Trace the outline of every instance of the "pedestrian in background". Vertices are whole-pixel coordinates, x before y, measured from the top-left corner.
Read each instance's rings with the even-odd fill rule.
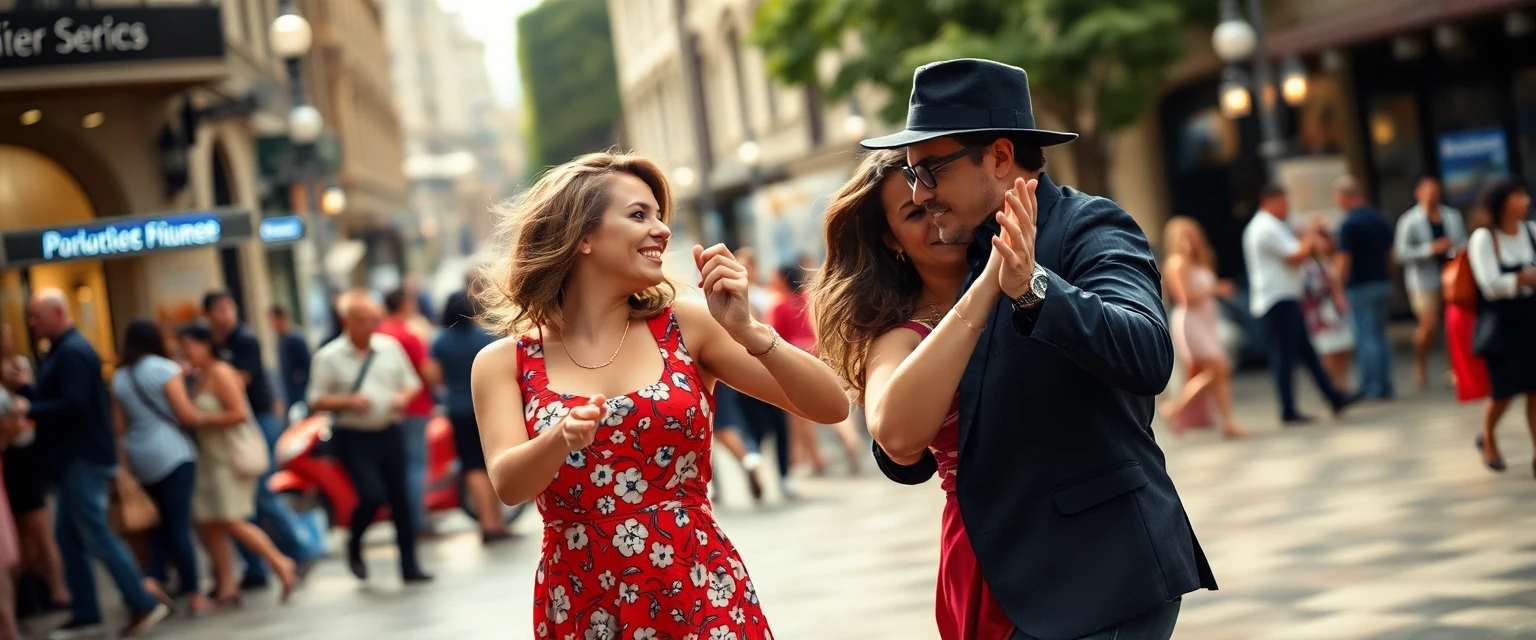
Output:
[[[1449,258],[1463,250],[1467,241],[1467,230],[1461,212],[1442,203],[1443,190],[1439,178],[1427,173],[1417,180],[1414,193],[1416,204],[1403,213],[1396,225],[1394,252],[1397,260],[1403,267],[1405,285],[1411,306],[1418,323],[1414,338],[1415,361],[1414,374],[1416,387],[1422,391],[1427,385],[1426,366],[1428,351],[1443,316],[1442,286],[1441,273]]]
[[[60,610],[69,606],[70,597],[47,503],[48,480],[48,458],[36,443],[35,422],[24,420],[17,425],[19,430],[0,456],[3,461],[3,478],[18,533],[21,550],[21,580],[33,576],[40,578],[47,588],[47,607]],[[0,395],[17,398],[23,389],[34,384],[33,368],[29,360],[18,352],[15,345],[13,328],[7,323],[0,323],[0,383],[4,383]]]
[[[292,328],[287,309],[280,305],[273,305],[269,311],[269,321],[278,339],[279,371],[284,396],[283,413],[281,417],[285,422],[294,405],[304,401],[304,396],[307,388],[311,356],[309,346],[303,335]]]
[[[1349,394],[1348,374],[1355,348],[1355,340],[1344,286],[1335,268],[1336,248],[1332,235],[1322,226],[1315,230],[1316,237],[1311,258],[1302,264],[1303,292],[1300,302],[1312,344],[1335,387],[1343,393]]]
[[[120,470],[107,390],[102,375],[102,363],[95,349],[75,327],[68,300],[62,290],[45,289],[35,293],[28,307],[28,321],[35,335],[50,341],[52,348],[40,367],[35,385],[24,390],[31,405],[13,412],[37,423],[37,447],[55,489],[55,532],[71,597],[71,619],[61,628],[68,632],[99,632],[103,618],[97,595],[93,558],[102,562],[125,601],[131,616],[121,635],[137,635],[149,631],[169,614],[169,608],[146,589],[144,577],[120,538],[112,532],[107,522],[108,487]]]
[[[478,315],[475,305],[466,292],[455,292],[449,296],[444,307],[441,330],[431,345],[430,356],[435,369],[440,372],[445,390],[445,410],[451,425],[455,447],[470,498],[480,526],[482,543],[491,544],[511,537],[501,517],[502,505],[497,498],[486,471],[486,463],[474,410],[471,385],[472,368],[477,354],[498,339],[477,321]]]
[[[150,534],[148,559],[144,564],[145,574],[162,584],[168,584],[167,560],[175,565],[178,578],[176,595],[185,598],[191,614],[210,613],[215,605],[198,591],[200,577],[193,539],[192,501],[197,470],[197,450],[182,425],[198,425],[204,416],[194,407],[182,376],[182,368],[167,356],[164,333],[155,321],[145,318],[130,320],[122,341],[121,358],[112,379],[113,408],[127,464],[153,502],[159,515],[159,525]]]
[[[1236,422],[1232,412],[1231,387],[1231,366],[1220,338],[1220,318],[1215,299],[1231,295],[1231,282],[1217,281],[1213,251],[1203,231],[1193,219],[1177,215],[1167,223],[1163,237],[1166,244],[1165,277],[1175,307],[1170,315],[1169,329],[1178,358],[1197,367],[1200,373],[1186,380],[1179,396],[1163,407],[1164,415],[1174,420],[1196,401],[1206,396],[1213,398],[1221,424],[1221,434],[1227,438],[1241,438],[1248,434]],[[1182,432],[1176,425],[1175,433]]]
[[[428,453],[427,429],[432,418],[434,403],[432,391],[441,381],[441,372],[429,357],[426,335],[411,325],[417,314],[414,294],[406,289],[397,289],[386,294],[384,300],[387,317],[378,325],[377,333],[394,339],[403,349],[421,383],[420,388],[407,405],[400,425],[405,443],[407,489],[409,502],[414,512],[414,521],[419,528],[418,534],[432,534],[432,525],[425,505],[426,469]]]
[[[417,510],[412,508],[407,483],[406,443],[401,425],[405,410],[422,386],[415,367],[397,340],[376,332],[384,311],[366,290],[352,290],[339,297],[335,305],[340,312],[344,330],[341,336],[318,349],[314,356],[307,402],[312,410],[333,413],[331,443],[359,498],[350,516],[347,555],[350,571],[360,580],[367,580],[368,570],[362,554],[362,538],[382,507],[388,506],[395,529],[401,574],[406,584],[425,583],[434,579],[422,569],[416,550]]]
[[[1392,366],[1392,348],[1387,335],[1387,325],[1391,309],[1392,289],[1390,274],[1394,231],[1391,224],[1381,212],[1368,205],[1354,177],[1342,176],[1333,183],[1334,200],[1338,207],[1347,212],[1338,232],[1338,244],[1334,260],[1337,278],[1343,281],[1356,343],[1356,360],[1359,373],[1359,390],[1364,396],[1387,400],[1395,396]]]
[[[1536,357],[1536,282],[1536,223],[1529,222],[1530,196],[1523,184],[1503,177],[1488,184],[1481,199],[1482,206],[1490,215],[1491,226],[1473,232],[1467,247],[1471,265],[1483,299],[1478,315],[1474,349],[1487,363],[1492,392],[1485,409],[1483,429],[1476,442],[1488,467],[1498,472],[1505,469],[1495,433],[1496,426],[1517,396],[1526,396],[1526,423],[1536,442]]]

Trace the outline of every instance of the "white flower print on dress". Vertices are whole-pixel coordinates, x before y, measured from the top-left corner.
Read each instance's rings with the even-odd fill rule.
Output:
[[[572,467],[578,469],[585,468],[587,461],[585,451],[579,450],[568,453],[567,464]]]
[[[528,399],[527,404],[525,404],[525,421],[530,421],[534,419],[540,406],[540,400],[536,396]]]
[[[548,628],[547,623],[541,622],[537,625],[536,630],[537,636],[540,638],[548,638]]]
[[[673,351],[672,355],[686,366],[687,365],[692,365],[693,361],[689,354],[687,353],[686,348],[680,345],[678,348]]]
[[[710,640],[738,640],[738,635],[727,627],[723,625],[711,630],[710,636]]]
[[[571,605],[566,589],[563,585],[556,585],[551,589],[549,594],[550,600],[548,605],[548,617],[552,618],[557,625],[562,624],[567,620]]]
[[[635,630],[631,640],[657,640],[656,631],[652,628],[640,628]]]
[[[730,603],[736,593],[736,580],[722,567],[709,574],[707,596],[712,604],[717,607],[723,607]]]
[[[670,388],[665,382],[659,382],[638,391],[638,395],[643,398],[655,401],[664,401],[670,398]]]
[[[627,436],[623,431],[615,430],[611,435],[609,439],[610,443],[617,445],[623,445],[627,440]]]
[[[618,525],[615,529],[611,543],[617,548],[624,557],[631,557],[645,550],[645,541],[649,534],[648,529],[635,518],[630,518]]]
[[[746,617],[740,606],[734,606],[729,612],[730,617],[736,624],[745,624]]]
[[[542,341],[536,341],[530,340],[523,343],[526,356],[532,358],[543,358],[543,348]]]
[[[706,582],[708,575],[708,570],[702,563],[695,563],[689,573],[690,579],[694,587],[702,587]]]
[[[580,550],[586,547],[589,541],[585,525],[578,524],[565,530],[565,536],[567,543],[567,547],[571,550]]]
[[[735,558],[728,558],[728,563],[731,567],[733,576],[738,580],[744,580],[747,576],[743,563]]]
[[[638,504],[643,500],[643,496],[649,485],[638,468],[631,468],[617,474],[614,494],[629,504]]]
[[[709,537],[705,531],[701,529],[695,531],[696,536],[699,546],[707,546],[709,542]]]
[[[686,391],[692,391],[691,387],[688,383],[687,377],[681,372],[672,372],[670,379],[674,387]]]
[[[747,603],[754,605],[760,604],[755,590],[755,586],[751,580],[747,580],[744,584],[744,598]]]
[[[535,432],[540,433],[556,424],[561,420],[569,413],[569,409],[562,403],[557,401],[542,407],[537,410],[537,421],[535,424]]]
[[[638,599],[640,591],[639,585],[624,583],[620,583],[618,591],[618,596],[615,602],[615,606],[621,606],[623,604],[634,604]]]
[[[671,466],[674,458],[675,447],[666,444],[665,446],[659,447],[653,457],[653,460],[656,466],[665,468]]]
[[[603,590],[608,590],[613,588],[616,582],[616,578],[610,569],[599,576],[599,584]]]
[[[621,425],[627,417],[635,412],[636,406],[634,400],[627,396],[621,396],[606,401],[606,413],[602,425],[613,427]]]
[[[652,543],[652,551],[649,557],[650,561],[656,568],[663,569],[671,566],[674,561],[674,549],[672,545],[666,545],[659,543]]]
[[[590,475],[590,479],[594,485],[600,488],[605,487],[613,481],[614,476],[613,471],[610,465],[603,465],[601,464],[596,466]]]
[[[605,610],[599,609],[589,617],[589,627],[584,634],[585,640],[615,640],[617,633],[617,624],[612,615]]]
[[[674,473],[666,485],[666,489],[672,489],[685,481],[699,476],[699,468],[696,463],[698,456],[697,452],[690,451],[677,458],[674,465]]]
[[[674,511],[675,523],[678,528],[686,527],[689,524],[690,520],[688,513],[685,509],[680,508]]]
[[[603,496],[598,499],[596,505],[597,510],[603,515],[608,515],[613,513],[616,509],[616,502],[613,496]]]
[[[637,424],[637,431],[643,431],[648,430],[653,420],[649,417],[642,417]]]

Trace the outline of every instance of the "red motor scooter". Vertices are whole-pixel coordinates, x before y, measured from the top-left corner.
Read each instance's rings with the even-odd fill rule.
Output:
[[[348,523],[358,501],[353,485],[339,461],[327,453],[331,432],[331,416],[321,413],[304,417],[285,430],[276,443],[275,471],[268,481],[269,489],[285,499],[296,514],[305,517],[317,510],[322,511],[325,529]],[[478,522],[474,501],[470,498],[457,455],[450,422],[446,417],[434,417],[428,425],[424,499],[429,515],[443,511],[459,509]],[[504,523],[509,526],[526,510],[528,502],[513,506],[502,505]],[[379,509],[376,521],[389,520],[389,512],[387,507]]]

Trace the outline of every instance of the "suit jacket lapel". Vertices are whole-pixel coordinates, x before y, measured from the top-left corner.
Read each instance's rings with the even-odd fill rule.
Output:
[[[983,379],[989,364],[995,332],[1001,330],[1001,325],[1010,322],[1011,301],[1000,297],[992,310],[960,382],[958,441],[959,451],[963,460],[969,435],[980,405]],[[1035,195],[1038,201],[1036,247],[1036,259],[1042,265],[1052,269],[1059,258],[1055,250],[1049,251],[1050,256],[1042,258],[1042,238],[1051,215],[1061,198],[1061,191],[1045,173],[1041,173]],[[974,273],[967,281],[967,290],[976,277]]]

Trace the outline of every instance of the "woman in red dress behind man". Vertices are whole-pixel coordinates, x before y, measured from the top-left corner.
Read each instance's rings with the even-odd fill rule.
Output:
[[[670,238],[671,201],[663,172],[651,161],[629,155],[586,154],[549,172],[502,219],[508,245],[487,275],[488,323],[508,336],[479,352],[472,371],[473,400],[491,480],[499,498],[510,505],[535,498],[546,525],[535,589],[534,637],[598,640],[771,640],[754,586],[735,548],[714,521],[708,497],[714,385],[716,381],[816,421],[837,422],[847,417],[847,401],[831,369],[750,317],[746,271],[723,246],[692,249],[708,305],[675,300],[661,262]]]
[[[936,456],[942,489],[946,492],[936,604],[937,623],[942,640],[1007,640],[1015,627],[993,597],[984,580],[968,538],[954,492],[958,454],[957,386],[999,291],[996,250],[982,275],[966,290],[964,283],[971,270],[966,260],[967,245],[941,244],[930,213],[912,202],[912,191],[900,176],[906,155],[899,150],[868,153],[852,179],[834,197],[826,215],[827,259],[813,292],[813,315],[822,354],[865,405],[867,425],[877,444],[888,452],[925,444]],[[902,382],[920,381],[923,393],[892,392]]]

